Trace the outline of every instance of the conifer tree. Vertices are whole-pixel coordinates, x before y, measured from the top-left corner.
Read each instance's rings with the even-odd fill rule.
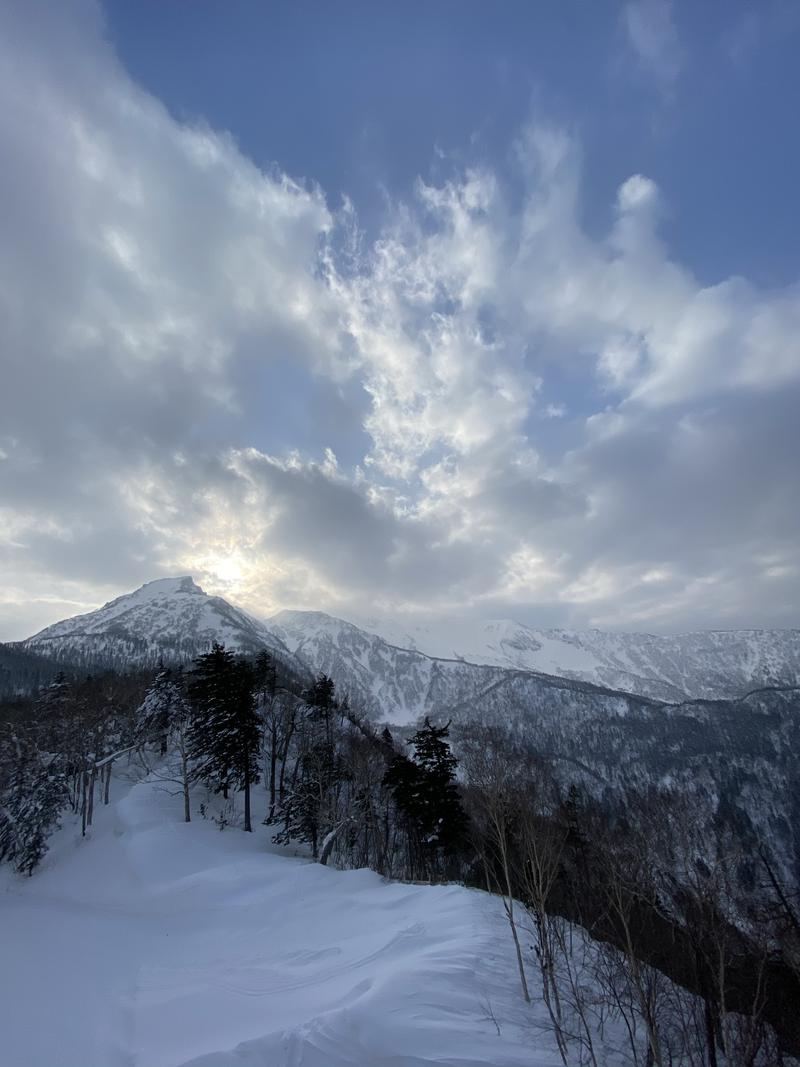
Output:
[[[260,725],[253,696],[254,680],[252,667],[215,641],[210,652],[197,659],[189,688],[194,714],[190,735],[190,751],[197,762],[199,776],[205,779],[213,789],[227,797],[230,788],[240,788],[244,791],[245,811],[245,831],[251,831],[250,786],[258,780],[258,761]]]
[[[162,755],[166,754],[168,738],[171,724],[174,719],[183,717],[185,710],[185,697],[171,669],[164,666],[162,661],[156,676],[137,711],[135,726],[137,740],[142,742],[158,741]]]
[[[275,836],[276,842],[285,843],[294,838],[307,842],[311,845],[313,857],[318,858],[321,843],[331,828],[337,809],[337,790],[341,776],[336,754],[336,738],[335,721],[342,708],[336,698],[334,681],[324,674],[320,674],[305,695],[306,711],[300,726],[299,750],[293,777],[279,810],[285,826]]]
[[[6,740],[13,750],[12,772],[0,791],[0,859],[8,859],[20,873],[31,874],[46,852],[48,838],[57,827],[60,814],[67,800],[67,789],[59,755],[40,750],[31,731],[18,730]]]
[[[449,724],[439,727],[432,725],[426,716],[424,726],[413,735],[408,744],[414,748],[413,760],[400,753],[393,760],[383,781],[392,792],[398,808],[406,819],[408,828],[416,838],[424,853],[431,857],[438,852],[445,856],[454,854],[463,842],[466,832],[467,821],[455,781],[457,761],[448,744]]]

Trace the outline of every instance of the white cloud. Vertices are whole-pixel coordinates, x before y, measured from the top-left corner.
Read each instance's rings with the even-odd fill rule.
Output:
[[[3,428],[0,484],[6,519],[0,553],[8,637],[40,624],[46,598],[84,605],[161,573],[187,571],[256,612],[283,606],[509,612],[540,622],[659,626],[797,622],[796,400],[800,397],[800,290],[763,292],[741,277],[704,286],[671,258],[660,232],[662,194],[652,180],[636,173],[621,184],[608,234],[590,236],[582,225],[580,150],[574,136],[558,127],[532,123],[517,139],[513,182],[500,166],[456,168],[438,184],[419,181],[407,202],[390,205],[379,239],[367,244],[351,203],[334,212],[320,189],[256,167],[225,134],[178,122],[129,79],[103,41],[90,7],[74,26],[66,5],[39,16],[7,11],[0,41],[0,88],[9,104],[0,115],[0,190],[11,226],[0,256],[0,338],[10,387],[0,392]],[[320,381],[359,397],[300,442],[296,427]],[[643,56],[655,47],[636,18],[654,17],[660,5],[644,4],[634,20]],[[281,446],[263,445],[262,430],[278,425]],[[26,617],[19,600],[26,588],[35,604]]]

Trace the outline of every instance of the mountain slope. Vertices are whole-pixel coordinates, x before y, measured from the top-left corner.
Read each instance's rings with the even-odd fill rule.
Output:
[[[436,704],[453,704],[475,697],[503,671],[523,671],[535,676],[565,678],[672,703],[690,699],[735,699],[758,687],[800,685],[800,631],[745,631],[689,633],[671,636],[533,629],[507,621],[487,622],[457,620],[436,626],[407,627],[383,620],[367,620],[367,628],[319,612],[283,611],[262,623],[219,597],[208,596],[189,576],[153,581],[91,613],[54,624],[13,648],[81,666],[151,665],[159,659],[186,661],[207,650],[213,640],[249,654],[265,646],[295,671],[325,671],[371,714],[397,722],[413,720]]]
[[[565,790],[573,781],[598,803],[626,807],[629,791],[643,797],[658,790],[674,790],[687,799],[702,827],[708,855],[713,855],[717,838],[729,833],[746,846],[746,855],[756,855],[759,843],[767,846],[788,886],[800,883],[800,784],[795,755],[800,744],[800,688],[789,686],[760,689],[736,699],[657,700],[645,695],[616,690],[578,679],[456,659],[439,659],[393,645],[352,625],[320,613],[282,612],[270,619],[268,625],[297,656],[334,677],[338,689],[368,714],[403,727],[426,713],[440,720],[451,720],[457,743],[479,723],[504,731],[512,742],[544,758]],[[724,682],[725,656],[715,660],[713,642],[694,661],[707,663],[704,675],[696,667],[695,684],[710,687],[713,678]],[[778,664],[777,673],[792,677],[792,667]],[[738,682],[743,686],[749,676],[741,671]]]
[[[383,709],[381,716],[399,723],[416,717],[442,701],[453,705],[476,695],[506,672],[524,672],[548,685],[555,677],[672,703],[693,699],[736,699],[757,688],[800,685],[800,631],[759,631],[707,632],[661,637],[644,634],[608,634],[600,632],[536,631],[511,623],[458,623],[448,632],[417,629],[409,633],[396,626],[382,624],[383,636],[320,612],[282,611],[271,617],[266,625],[284,644],[313,669],[326,671],[368,710]]]
[[[162,657],[167,661],[184,661],[204,653],[215,640],[237,651],[252,653],[266,647],[283,660],[292,661],[291,655],[279,639],[260,623],[219,597],[208,596],[189,576],[151,581],[137,590],[113,600],[98,610],[53,624],[22,643],[22,648],[59,660],[70,660],[74,663],[107,666],[150,665]]]
[[[800,684],[800,630],[704,631],[662,636],[640,633],[608,633],[597,630],[534,629],[506,620],[494,621],[450,620],[434,625],[404,627],[391,621],[369,617],[358,624],[395,646],[413,649],[438,658],[457,658],[478,664],[526,670],[572,678],[615,689],[637,693],[664,700],[680,700],[688,698],[721,699],[738,697],[750,690],[767,686]]]
[[[28,879],[0,869],[0,1060],[11,1067],[256,1067],[421,1067],[447,1064],[477,1067],[556,1067],[561,1063],[541,1000],[526,1011],[520,997],[507,924],[500,899],[455,885],[424,886],[390,883],[368,870],[342,872],[277,853],[268,844],[272,829],[258,825],[251,835],[232,828],[222,835],[211,820],[182,823],[180,800],[152,781],[134,785],[118,778],[112,784],[112,804],[98,811],[91,838],[82,839],[74,816],[67,816],[44,866]],[[47,1004],[47,1025],[41,1025],[42,1004]]]
[[[67,666],[54,663],[52,659],[25,649],[17,644],[0,644],[0,699],[30,692],[40,686],[48,684],[60,670]]]
[[[788,885],[800,883],[800,812],[794,799],[800,792],[795,764],[800,738],[800,690],[790,688],[796,676],[796,633],[686,635],[663,639],[640,635],[572,635],[578,644],[556,639],[583,655],[588,647],[601,648],[638,669],[626,676],[628,692],[574,677],[581,672],[597,678],[598,668],[589,661],[553,664],[571,678],[534,671],[529,658],[512,667],[511,654],[540,653],[518,629],[490,630],[490,652],[506,662],[488,664],[455,657],[439,658],[395,645],[352,624],[321,613],[283,611],[261,624],[219,598],[206,596],[188,577],[154,582],[89,614],[51,626],[24,644],[27,649],[76,662],[115,665],[154,663],[158,657],[187,660],[206,650],[213,639],[248,653],[266,647],[298,674],[327,673],[360,711],[396,726],[409,726],[423,715],[452,720],[456,737],[477,721],[495,726],[552,764],[564,786],[576,780],[599,801],[618,805],[629,790],[645,795],[649,790],[674,787],[693,802],[706,827],[730,830],[753,851],[755,841],[767,842]],[[705,697],[756,688],[763,675],[787,683],[734,699],[715,700]],[[701,698],[686,700],[686,690],[703,693]],[[655,700],[652,691],[678,696]]]

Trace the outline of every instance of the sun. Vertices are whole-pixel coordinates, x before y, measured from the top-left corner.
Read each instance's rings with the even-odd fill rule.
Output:
[[[208,568],[212,575],[219,580],[226,583],[231,583],[239,581],[243,576],[243,569],[241,563],[236,556],[232,556],[222,557],[210,563]]]

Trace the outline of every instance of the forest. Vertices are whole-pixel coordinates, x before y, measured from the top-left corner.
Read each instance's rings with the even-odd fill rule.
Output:
[[[270,827],[275,844],[302,846],[312,861],[344,868],[369,867],[388,879],[429,883],[455,882],[484,889],[502,899],[522,998],[544,1002],[563,1063],[601,1067],[596,1036],[608,1025],[622,1025],[628,1036],[630,1064],[750,1067],[791,1062],[800,1052],[800,907],[764,847],[752,852],[729,833],[710,857],[702,817],[679,791],[629,790],[622,801],[602,802],[563,782],[529,736],[482,721],[478,707],[471,721],[456,725],[430,716],[415,726],[393,730],[370,721],[325,674],[301,678],[265,651],[247,658],[216,644],[192,664],[76,677],[63,673],[28,697],[11,698],[0,705],[0,857],[22,874],[33,875],[60,820],[69,814],[88,835],[99,806],[108,804],[115,769],[123,766],[182,797],[183,819],[214,818],[222,831],[249,832],[257,820]]]

